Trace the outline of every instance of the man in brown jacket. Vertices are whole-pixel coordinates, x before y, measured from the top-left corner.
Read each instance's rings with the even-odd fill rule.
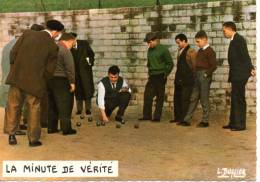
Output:
[[[10,53],[10,60],[11,68],[6,83],[10,85],[10,88],[8,94],[8,98],[6,111],[7,127],[7,131],[9,135],[9,144],[12,145],[18,144],[15,137],[15,132],[17,128],[18,117],[24,102],[27,104],[28,110],[28,132],[29,146],[33,147],[42,145],[40,141],[39,142],[41,132],[40,121],[41,110],[40,107],[41,99],[46,92],[46,82],[48,78],[52,77],[56,65],[58,50],[58,48],[53,39],[59,35],[64,28],[63,24],[56,20],[49,20],[47,23],[47,29],[39,32],[30,30],[26,30],[16,43]]]

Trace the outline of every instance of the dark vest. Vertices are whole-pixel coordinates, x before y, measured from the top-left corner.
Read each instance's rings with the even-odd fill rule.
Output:
[[[174,83],[178,85],[193,85],[194,81],[194,78],[193,73],[191,69],[187,63],[186,57],[188,49],[190,48],[189,44],[182,52],[180,56],[178,57],[177,64],[177,68],[175,76],[175,80]]]
[[[104,77],[101,81],[103,84],[105,88],[105,100],[112,99],[116,98],[119,91],[122,88],[123,84],[123,78],[119,76],[118,80],[116,84],[116,87],[117,88],[113,89],[110,81],[108,77]]]

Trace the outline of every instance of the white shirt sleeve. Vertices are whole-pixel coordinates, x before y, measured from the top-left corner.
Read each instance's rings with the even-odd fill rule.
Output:
[[[131,90],[129,86],[128,85],[127,81],[126,81],[124,78],[122,87],[128,87],[128,89],[129,87],[128,92],[131,93]]]
[[[100,83],[97,85],[98,98],[97,99],[98,107],[101,109],[105,109],[105,88],[102,82],[98,82]]]

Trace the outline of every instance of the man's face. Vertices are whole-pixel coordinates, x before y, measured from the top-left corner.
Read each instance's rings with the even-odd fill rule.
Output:
[[[112,75],[114,74],[110,73],[109,72],[108,76],[111,83],[116,83],[118,81],[119,75],[119,74]]]
[[[151,40],[147,42],[148,48],[154,48],[157,44],[158,42],[156,38],[155,40]]]
[[[72,40],[68,40],[68,48],[71,49],[75,44],[75,39],[70,39]]]
[[[187,43],[186,44],[185,40],[181,41],[180,39],[176,39],[175,41],[179,48],[180,49],[184,48],[185,47]]]
[[[196,45],[200,48],[202,48],[208,44],[208,39],[206,38],[197,38],[195,39]]]
[[[223,27],[222,31],[223,30],[224,37],[229,38],[231,38],[234,33],[234,32],[231,28],[223,26]]]
[[[52,32],[52,36],[55,40],[55,38],[59,39],[61,35],[61,32],[59,31],[52,31],[51,34]]]

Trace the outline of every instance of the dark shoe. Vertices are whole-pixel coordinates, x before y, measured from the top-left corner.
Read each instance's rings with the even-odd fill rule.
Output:
[[[192,125],[188,122],[182,121],[184,122],[180,122],[176,124],[178,125],[183,126],[190,126]]]
[[[64,132],[63,131],[63,135],[72,135],[77,133],[77,131],[73,129],[68,130],[70,131]]]
[[[77,110],[76,115],[78,115],[82,114],[82,111],[78,111]]]
[[[17,143],[17,141],[15,135],[9,135],[9,139],[8,142],[9,140],[9,145],[16,145]]]
[[[91,111],[90,110],[86,110],[86,115],[91,115]]]
[[[60,131],[57,129],[48,129],[47,132],[49,134],[58,133]]]
[[[231,131],[241,131],[246,130],[246,128],[231,128]]]
[[[178,123],[181,122],[175,119],[173,120],[168,121],[171,123]]]
[[[225,129],[231,129],[233,128],[229,125],[226,125],[221,128]]]
[[[29,142],[29,146],[32,147],[42,146],[41,145],[43,144],[39,141],[35,141],[37,142]]]
[[[160,122],[160,119],[153,119],[150,121],[155,122]]]
[[[26,132],[19,130],[18,129],[15,133],[15,135],[26,135]]]
[[[24,125],[19,125],[20,130],[27,130],[27,126],[23,124]]]
[[[201,122],[197,125],[197,127],[204,128],[209,126],[209,123]]]
[[[148,121],[152,119],[150,118],[140,118],[137,120],[142,121]]]
[[[121,123],[121,124],[125,124],[125,122],[122,117],[118,116],[116,116],[115,119],[117,121]]]

